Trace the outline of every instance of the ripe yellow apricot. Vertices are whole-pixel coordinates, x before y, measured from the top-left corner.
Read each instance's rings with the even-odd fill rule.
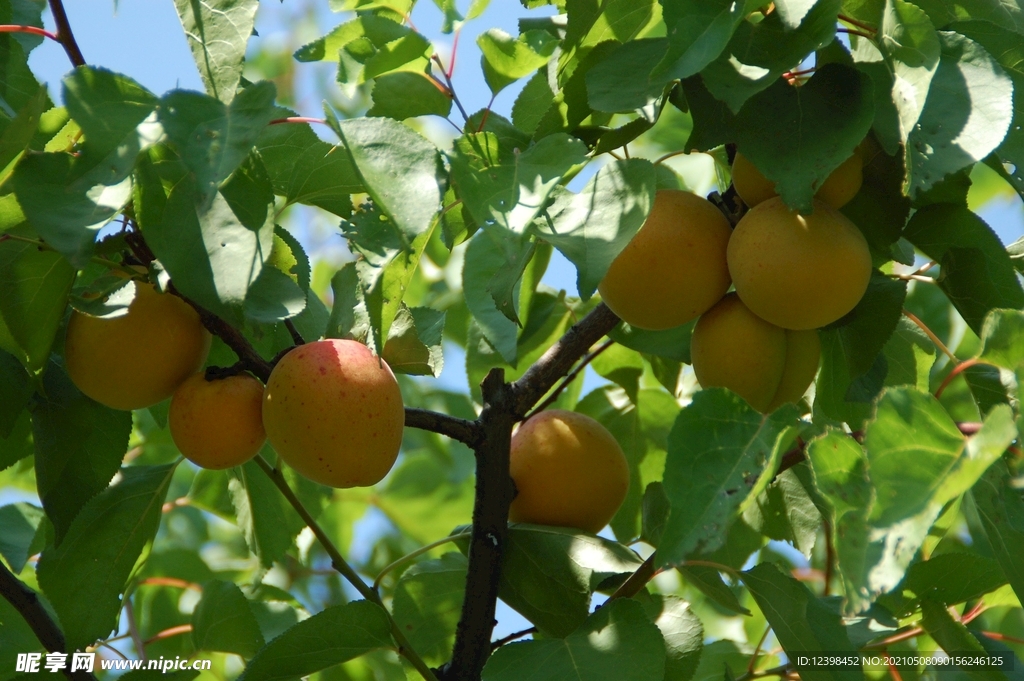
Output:
[[[607,525],[624,501],[629,485],[629,469],[624,453],[612,434],[596,420],[579,413],[562,410],[545,410],[523,423],[513,436],[511,444],[510,474],[517,488],[517,494],[510,508],[510,521],[577,528],[595,533]]]
[[[860,190],[863,180],[863,164],[861,152],[856,151],[833,171],[817,190],[815,197],[837,209],[849,202]],[[762,174],[751,161],[738,152],[733,162],[732,175],[734,188],[746,205],[752,208],[769,199],[777,196],[775,185]]]
[[[777,196],[760,204],[748,212],[737,225],[728,246],[728,267],[739,297],[753,313],[771,323],[787,329],[800,330],[818,328],[837,320],[852,310],[866,291],[872,267],[868,244],[859,229],[846,217],[823,202],[815,200],[813,213],[803,216],[787,207]]]
[[[697,321],[691,341],[691,359],[694,372],[702,387],[726,387],[742,397],[754,408],[762,412],[770,412],[786,402],[796,402],[801,398],[813,379],[818,367],[820,347],[816,331],[788,331],[763,320],[748,309],[735,293],[730,293]]]
[[[123,316],[112,318],[99,318],[76,311],[72,313],[66,332],[65,355],[68,374],[74,383],[85,395],[111,408],[129,410],[148,407],[170,397],[178,386],[204,365],[212,341],[195,310],[177,296],[158,292],[149,283],[133,282],[135,297]]]
[[[598,288],[605,304],[620,317],[634,327],[653,330],[672,328],[693,320],[717,302],[728,289],[730,280],[725,261],[725,251],[731,232],[729,222],[715,206],[705,199],[690,193],[676,190],[657,191],[655,202],[643,226],[612,263]]]
[[[299,473],[316,482],[339,488],[373,485],[381,480],[394,465],[401,445],[404,425],[404,410],[400,388],[389,366],[361,343],[348,340],[329,339],[305,344],[286,354],[272,371],[264,393],[263,422],[268,439],[280,456]]]
[[[263,384],[249,374],[241,374],[207,381],[205,372],[199,372],[189,378],[177,388],[171,400],[168,417],[168,426],[174,443],[186,458],[203,468],[219,470],[241,465],[256,455],[266,440],[262,419]]]

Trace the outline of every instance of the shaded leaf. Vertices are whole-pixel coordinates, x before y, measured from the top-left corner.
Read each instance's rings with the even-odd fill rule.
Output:
[[[435,560],[421,561],[404,573],[395,588],[393,604],[394,617],[413,648],[428,661],[440,663],[450,658],[457,624],[460,618],[465,588],[467,561],[460,553],[450,552]]]
[[[367,116],[385,116],[398,120],[427,115],[448,116],[452,106],[452,99],[438,88],[436,84],[427,76],[415,72],[401,71],[384,75],[375,79],[372,94],[373,106],[367,111]]]
[[[425,307],[409,308],[402,306],[390,328],[388,339],[384,346],[381,356],[391,369],[397,373],[439,376],[443,368],[442,337],[446,313]]]
[[[1013,485],[1007,466],[997,461],[972,488],[971,495],[986,537],[1007,579],[1020,599],[1024,599],[1024,503],[1018,490]]]
[[[221,580],[213,580],[204,584],[202,595],[192,614],[192,640],[197,650],[230,652],[239,654],[245,658],[250,658],[265,644],[259,626],[246,598],[235,584]]]
[[[20,573],[24,567],[30,555],[29,551],[37,532],[38,527],[44,516],[43,509],[25,502],[19,502],[0,507],[0,553],[7,562],[14,574]]]

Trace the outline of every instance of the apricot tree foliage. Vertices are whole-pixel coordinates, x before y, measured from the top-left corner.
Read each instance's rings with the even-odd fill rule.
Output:
[[[436,46],[409,21],[413,0],[330,0],[335,28],[296,51],[283,73],[330,61],[346,94],[317,112],[288,110],[290,79],[257,77],[270,57],[253,30],[258,0],[174,0],[206,91],[156,92],[83,56],[61,4],[34,0],[0,0],[0,478],[27,500],[0,506],[0,679],[13,679],[17,652],[119,649],[134,657],[210,657],[215,677],[348,679],[681,681],[794,675],[807,679],[918,678],[918,667],[809,669],[796,664],[800,652],[1023,651],[1024,543],[1018,380],[1024,365],[1024,294],[1018,276],[1024,244],[1005,246],[974,209],[988,191],[1024,196],[1024,10],[1016,0],[524,0],[518,36],[492,29],[460,49],[460,68],[480,68],[492,95],[517,86],[512,107],[465,111]],[[863,187],[842,209],[870,245],[874,272],[854,311],[819,331],[821,362],[813,392],[764,416],[726,388],[699,390],[689,366],[692,323],[655,332],[624,325],[594,294],[610,265],[646,220],[658,189],[714,188],[713,201],[733,225],[746,209],[731,188],[730,165],[740,151],[791,208],[808,214],[819,185],[856,152],[863,155]],[[167,431],[167,402],[132,412],[103,407],[78,391],[68,377],[63,338],[72,309],[94,316],[123,314],[133,292],[130,275],[191,302],[214,339],[208,365],[243,369],[265,383],[282,352],[310,340],[341,337],[362,342],[400,374],[406,428],[399,463],[377,487],[334,490],[300,477],[267,446],[255,460],[222,472],[184,464]],[[614,434],[630,463],[627,498],[602,536],[568,528],[509,523],[509,440],[515,423],[549,406],[587,414]],[[338,268],[312,258],[286,226],[300,209],[332,217],[354,258]],[[27,67],[31,50],[63,47],[73,68],[51,92]],[[486,0],[434,0],[449,35],[485,18]],[[576,268],[578,298],[541,283],[555,250]],[[530,624],[493,642],[498,598]],[[445,361],[464,356],[465,391],[434,382]],[[1002,670],[973,670],[966,677],[1009,678]],[[816,260],[822,287],[835,270]],[[582,395],[589,369],[603,381]],[[108,360],[140,348],[108,347]]]

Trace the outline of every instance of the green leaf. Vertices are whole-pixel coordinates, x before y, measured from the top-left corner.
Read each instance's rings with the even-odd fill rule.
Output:
[[[744,615],[750,616],[751,612],[741,605],[735,594],[723,580],[718,570],[712,567],[704,566],[681,566],[677,568],[690,585],[698,589],[707,597],[728,611]]]
[[[756,24],[741,21],[723,53],[702,70],[707,88],[718,99],[728,104],[733,113],[738,113],[749,98],[775,83],[782,74],[800,62],[808,53],[824,47],[833,41],[841,0],[819,0],[796,29],[788,29],[779,13],[773,12]]]
[[[662,96],[668,79],[654,77],[651,72],[665,53],[668,42],[665,38],[652,38],[627,42],[614,48],[586,72],[587,102],[592,109],[606,113],[628,112],[652,105]]]
[[[192,54],[208,93],[225,103],[231,103],[239,86],[247,42],[254,29],[258,0],[175,0],[174,4],[189,43]]]
[[[64,314],[72,284],[75,278],[75,271],[71,264],[58,253],[42,250],[32,243],[12,240],[0,242],[0,317],[14,347],[4,345],[4,349],[16,355],[30,371],[38,371],[45,365]],[[27,237],[31,232],[19,228],[10,233]]]
[[[453,527],[469,522],[472,516],[474,485],[472,476],[455,478],[451,462],[429,451],[422,451],[404,456],[403,461],[392,471],[383,489],[378,492],[376,504],[401,531],[422,544],[434,541],[452,531]]]
[[[798,653],[813,652],[851,653],[855,651],[837,612],[812,594],[804,584],[780,572],[772,563],[763,563],[741,574],[742,579],[764,615],[790,660],[795,660]],[[860,666],[851,667],[806,668],[796,664],[802,678],[811,681],[829,681],[842,679],[857,680],[864,678]]]
[[[33,454],[32,421],[28,411],[22,410],[15,418],[10,432],[4,437],[0,432],[0,471],[5,469]]]
[[[659,331],[652,331],[634,328],[621,321],[607,336],[623,346],[648,354],[684,363],[690,363],[690,344],[693,327],[697,321],[693,321],[675,328]]]
[[[552,105],[555,100],[555,95],[548,80],[547,69],[540,69],[526,84],[517,97],[512,108],[512,121],[517,128],[530,134],[536,131],[541,121]]]
[[[727,46],[734,31],[746,14],[748,3],[741,3],[730,0],[682,0],[678,2],[664,3],[664,16],[668,37],[668,48],[654,73],[668,80],[687,78],[699,72],[719,55]]]
[[[575,7],[575,11],[568,12],[566,32],[563,44],[563,51],[580,59],[584,58],[590,49],[602,42],[613,39],[624,43],[643,36],[653,28],[661,19],[660,7],[655,0],[609,0],[605,2],[591,2],[581,3]]]
[[[894,332],[901,317],[907,289],[906,282],[893,279],[875,270],[872,274],[867,291],[854,309],[844,317],[829,327],[838,331],[839,347],[846,362],[851,379],[856,379],[869,371],[885,344]]]
[[[80,393],[60,367],[51,363],[43,377],[45,397],[39,396],[32,408],[32,421],[35,446],[35,473],[40,500],[55,528],[57,541],[61,542],[75,518],[90,499],[107,488],[109,482],[118,470],[122,458],[128,447],[128,440],[132,427],[131,413],[111,409],[93,401]]]
[[[996,462],[972,488],[971,495],[985,535],[1007,579],[1020,599],[1024,599],[1024,503],[1019,490],[1014,487],[1008,468],[1004,463]]]
[[[908,193],[912,196],[930,188],[949,174],[984,158],[997,148],[1003,140],[1013,118],[1013,83],[1001,66],[981,45],[960,34],[942,31],[938,33],[941,55],[924,108],[916,125],[907,140],[908,158]]]
[[[580,193],[559,192],[553,204],[547,211],[550,221],[547,225],[539,221],[536,228],[538,236],[551,243],[577,267],[577,287],[584,300],[589,299],[606,273],[609,266],[644,223],[654,202],[656,180],[653,166],[646,160],[612,161],[606,165],[591,179]]]
[[[779,77],[763,92],[753,98],[736,116],[738,148],[775,186],[777,192],[787,204],[805,214],[811,212],[814,193],[834,170],[851,156],[870,129],[873,118],[872,86],[869,77],[848,66],[832,63],[820,67],[805,85],[795,88]],[[756,132],[764,119],[773,121],[774,134],[767,135]]]
[[[549,32],[537,29],[524,32],[516,39],[499,29],[492,29],[478,36],[477,43],[482,53],[481,62],[484,76],[493,96],[497,94],[508,85],[544,66],[552,56],[558,44],[558,39]]]
[[[152,149],[149,155],[141,158],[136,176],[135,208],[137,217],[150,247],[171,276],[178,290],[208,309],[237,322],[250,288],[256,281],[273,250],[274,198],[270,180],[258,155],[252,154],[207,202],[181,162],[167,149]]]
[[[273,244],[270,256],[259,275],[246,292],[244,307],[246,316],[257,322],[270,324],[297,316],[306,308],[310,273],[308,260],[297,242],[289,235],[291,244],[279,235],[288,233],[281,228],[275,226]],[[304,269],[305,288],[298,274],[291,271],[295,268]],[[293,248],[298,249],[299,256],[305,260],[305,267],[301,268]]]
[[[376,649],[393,647],[387,614],[381,607],[364,600],[330,607],[292,627],[263,647],[251,661],[238,679],[245,681],[284,681],[302,677],[354,658]]]
[[[74,520],[58,547],[47,547],[40,558],[37,571],[39,582],[58,616],[70,650],[81,649],[106,636],[117,627],[122,594],[130,575],[146,544],[152,541],[160,524],[161,510],[175,465],[130,467],[122,469],[123,479],[88,502]]]
[[[508,363],[515,363],[517,354],[517,324],[497,306],[491,290],[493,283],[510,261],[520,264],[525,258],[525,252],[532,249],[532,244],[519,238],[511,237],[504,244],[492,230],[481,230],[471,239],[467,248],[462,277],[463,291],[467,305],[480,327],[488,343],[494,347]],[[512,287],[508,306],[516,316],[518,308],[519,287]]]
[[[840,209],[863,232],[873,252],[888,254],[893,250],[893,244],[899,240],[911,209],[911,201],[902,192],[905,174],[903,155],[890,155],[880,150],[873,154],[866,152],[864,156],[863,181],[861,188],[853,198]]]
[[[440,664],[450,658],[464,597],[467,563],[467,559],[458,552],[448,552],[438,559],[419,562],[404,573],[395,588],[392,607],[395,619],[414,650],[429,662]]]
[[[544,208],[555,187],[573,167],[586,161],[586,147],[582,142],[563,133],[550,134],[528,148],[511,147],[503,143],[497,134],[487,131],[467,134],[456,140],[454,150],[449,156],[452,167],[452,180],[460,197],[476,222],[485,228],[494,225],[514,233],[522,233]]]
[[[192,615],[192,640],[196,650],[236,653],[245,658],[250,658],[265,644],[259,626],[247,600],[240,589],[233,583],[217,579],[210,581],[203,585],[202,597],[196,605]]]
[[[643,492],[641,514],[641,539],[655,548],[659,545],[670,510],[670,503],[665,493],[662,482],[655,481],[648,484]]]
[[[639,557],[623,545],[579,531],[563,528],[519,523],[510,525],[508,543],[502,561],[502,569],[499,581],[499,598],[529,620],[548,636],[561,637],[569,635],[587,619],[593,588],[608,576],[634,572],[641,563]],[[457,546],[465,553],[468,549],[468,539],[460,539]]]
[[[227,104],[199,93],[177,90],[170,92],[161,99],[158,109],[159,119],[169,140],[177,150],[183,163],[194,174],[200,198],[199,204],[200,210],[208,209],[220,183],[231,175],[249,157],[253,146],[276,112],[274,105],[277,90],[271,82],[261,82],[246,88]]]
[[[977,359],[995,366],[1014,371],[1024,367],[1024,313],[1016,310],[994,310],[985,318],[981,334],[982,348]]]
[[[24,567],[30,555],[30,548],[37,532],[38,527],[44,516],[43,509],[25,502],[20,502],[0,507],[0,553],[7,562],[12,572],[16,574],[20,573]]]
[[[658,551],[658,565],[680,564],[689,556],[712,551],[722,545],[727,531],[758,477],[769,462],[777,459],[778,449],[786,443],[784,436],[797,419],[797,410],[794,406],[783,407],[768,417],[757,413],[740,398],[723,388],[698,391],[691,405],[681,411],[669,436],[664,485],[672,508]]]
[[[256,146],[272,181],[275,194],[285,197],[288,204],[297,203],[316,206],[346,219],[352,212],[351,194],[365,190],[348,154],[341,148],[320,140],[307,123],[270,125],[261,132],[256,142]],[[291,111],[277,108],[276,112],[283,117],[294,115]]]
[[[955,552],[936,555],[927,560],[915,564],[910,567],[901,588],[905,597],[909,591],[912,603],[917,604],[922,599],[945,606],[949,606],[976,599],[1006,584],[1007,579],[996,560],[968,553]],[[911,614],[915,608],[905,603],[903,610],[895,614]]]
[[[23,41],[30,36],[11,34],[0,37],[0,112],[10,118],[14,118],[19,110],[38,92],[40,85],[28,67],[27,56],[31,42],[26,45]],[[25,24],[39,24],[38,18],[34,21],[29,17],[15,17],[10,10],[6,11],[8,22],[14,24],[21,23],[16,19],[28,19]]]
[[[422,136],[398,122],[387,118],[345,120],[339,124],[344,145],[367,192],[378,205],[382,207],[408,241],[427,231],[439,211],[444,187],[444,177],[439,154],[434,146]]]
[[[946,651],[952,653],[974,653],[984,655],[988,652],[968,629],[961,623],[954,619],[943,605],[925,599],[921,605],[922,616],[921,625],[928,634]],[[963,670],[967,678],[988,681],[1005,681],[1006,675],[996,669],[976,668],[968,668]]]
[[[412,375],[424,375],[439,376],[443,368],[442,337],[446,313],[425,307],[410,308],[402,306],[390,327],[388,340],[384,345],[381,356],[393,371]]]
[[[985,315],[994,308],[1024,309],[1024,293],[1008,256],[997,236],[983,220],[965,208],[949,204],[934,204],[917,211],[904,229],[904,236],[930,258],[941,264],[940,286],[973,330],[980,335]]]
[[[241,466],[223,474],[229,476],[228,485],[231,501],[234,507],[238,525],[252,554],[256,556],[264,567],[269,568],[286,553],[291,546],[294,538],[304,526],[304,524],[266,475],[254,462],[250,461]]]
[[[487,662],[482,675],[483,681],[586,681],[599,678],[610,678],[619,681],[647,681],[664,678],[666,663],[665,645],[660,631],[647,617],[642,606],[631,599],[619,599],[605,605],[586,620],[579,629],[563,639],[549,639],[509,644],[497,650]]]
[[[403,71],[386,74],[375,79],[372,94],[373,106],[367,111],[367,116],[383,116],[393,118],[400,121],[409,118],[428,115],[448,116],[452,107],[452,99],[439,89],[437,85],[426,75],[414,72]]]
[[[752,527],[771,539],[789,542],[806,557],[810,557],[814,547],[822,518],[813,500],[794,470],[790,469],[781,473],[755,501],[744,511],[744,519]]]
[[[41,116],[49,102],[49,98],[45,87],[41,87],[33,97],[29,98],[17,113],[16,117],[0,132],[0,187],[10,177],[18,161],[31,142],[39,127]]]
[[[703,648],[704,629],[700,620],[691,608],[689,603],[676,596],[656,594],[652,595],[642,591],[638,598],[643,606],[648,616],[659,628],[665,641],[666,659],[664,681],[689,681],[697,668]]]
[[[0,599],[0,620],[4,626],[0,628],[0,664],[4,664],[5,674],[4,679],[18,679],[24,681],[32,677],[25,675],[16,675],[13,671],[16,667],[19,654],[30,652],[46,653],[45,648],[38,640],[31,627],[17,610],[5,599]]]

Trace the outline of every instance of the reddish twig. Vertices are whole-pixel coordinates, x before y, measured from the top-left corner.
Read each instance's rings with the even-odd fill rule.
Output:
[[[24,33],[45,37],[57,42],[61,42],[56,34],[41,28],[33,26],[17,25],[0,25],[0,33]]]

